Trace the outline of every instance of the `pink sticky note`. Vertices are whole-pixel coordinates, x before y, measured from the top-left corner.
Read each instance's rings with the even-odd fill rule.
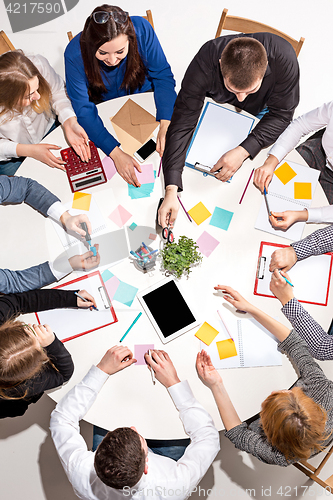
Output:
[[[153,164],[142,164],[144,165],[140,165],[142,171],[141,173],[136,170],[135,173],[140,184],[153,183],[155,182],[155,178],[154,173]]]
[[[156,239],[157,235],[152,233],[150,233],[149,238],[149,239],[154,240]]]
[[[116,224],[120,227],[122,227],[132,216],[125,208],[120,205],[118,205],[118,206],[109,216],[110,219]]]
[[[199,247],[200,252],[207,257],[211,256],[210,255],[220,242],[217,240],[208,233],[205,230],[199,238],[198,238],[196,242]]]
[[[115,165],[113,161],[110,157],[106,156],[102,161],[103,166],[108,180],[109,180],[115,175],[117,171]]]
[[[105,282],[105,287],[110,298],[112,301],[120,283],[120,280],[115,276],[114,276]]]
[[[134,356],[137,361],[136,365],[145,365],[146,363],[144,358],[144,354],[148,352],[149,349],[153,350],[154,349],[154,345],[152,344],[142,344],[138,345],[135,345],[134,348]]]

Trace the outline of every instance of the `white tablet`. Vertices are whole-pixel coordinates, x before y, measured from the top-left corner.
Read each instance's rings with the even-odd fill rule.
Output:
[[[185,298],[179,286],[173,278],[166,278],[136,295],[163,343],[167,343],[200,324]],[[171,313],[166,312],[168,309]]]

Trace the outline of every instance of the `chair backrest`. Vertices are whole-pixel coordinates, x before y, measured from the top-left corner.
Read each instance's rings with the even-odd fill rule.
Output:
[[[3,30],[1,30],[0,33],[0,55],[6,52],[13,50],[15,50],[15,48]]]
[[[318,477],[319,474],[330,457],[333,452],[333,445],[328,449],[324,450],[325,455],[324,457],[317,467],[315,467],[306,460],[301,460],[298,462],[293,464],[296,468],[302,472],[308,477],[314,481],[328,491],[333,492],[333,474],[328,479],[324,480]]]
[[[215,38],[221,36],[222,29],[244,33],[269,32],[277,35],[283,38],[289,42],[293,47],[296,53],[297,58],[299,54],[305,39],[302,36],[299,41],[280,31],[268,25],[245,18],[227,15],[228,9],[224,8],[222,13],[218,27]]]
[[[151,10],[147,10],[146,12],[146,16],[141,16],[145,19],[150,23],[153,29],[154,29],[154,26],[152,14]],[[70,42],[73,38],[72,32],[70,30],[67,34],[69,40]]]

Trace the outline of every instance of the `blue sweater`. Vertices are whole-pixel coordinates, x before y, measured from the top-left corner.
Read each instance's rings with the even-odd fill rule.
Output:
[[[140,56],[147,69],[146,79],[141,89],[137,89],[134,93],[145,92],[153,89],[156,108],[156,121],[163,119],[171,120],[176,94],[174,89],[175,81],[169,65],[156,35],[149,22],[141,17],[131,17],[135,30]],[[65,52],[65,66],[67,91],[80,124],[86,131],[90,139],[107,155],[120,144],[108,131],[100,118],[95,104],[89,101],[88,90],[88,81],[85,73],[80,46],[81,32],[68,45]],[[110,67],[101,62],[102,76],[107,92],[103,97],[103,101],[127,95],[127,91],[121,87],[126,69],[127,57],[116,67]]]

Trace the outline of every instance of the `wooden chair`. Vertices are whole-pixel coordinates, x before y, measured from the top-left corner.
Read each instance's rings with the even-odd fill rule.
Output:
[[[152,14],[151,10],[147,10],[146,12],[146,16],[141,16],[145,19],[150,23],[153,29],[154,29],[154,26]],[[67,34],[69,40],[70,42],[73,38],[72,32],[70,30]]]
[[[220,37],[223,29],[245,33],[267,32],[275,34],[283,38],[289,42],[293,47],[296,53],[297,58],[299,54],[305,39],[302,36],[299,41],[280,31],[268,25],[245,18],[227,15],[228,9],[224,8],[222,13],[218,27],[215,37],[216,38]]]
[[[326,489],[333,494],[333,474],[327,479],[325,481],[319,478],[318,476],[324,466],[332,454],[333,452],[333,443],[328,450],[324,450],[325,455],[323,459],[317,467],[315,467],[305,460],[302,460],[298,462],[293,464],[296,468],[302,472],[311,479],[324,488],[328,488]]]
[[[3,30],[1,30],[0,33],[0,55],[6,52],[13,50],[15,50],[15,48]]]

